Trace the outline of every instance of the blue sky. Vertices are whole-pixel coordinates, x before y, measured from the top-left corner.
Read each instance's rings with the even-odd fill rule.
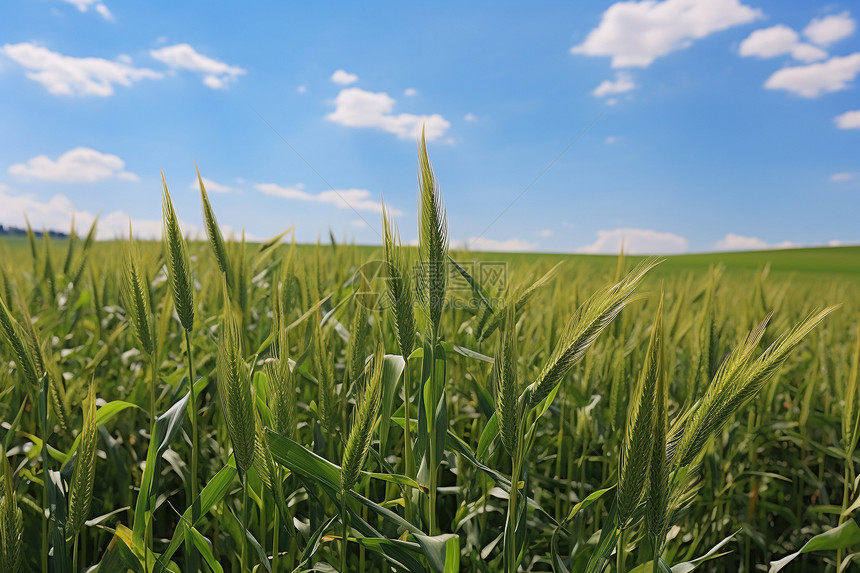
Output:
[[[860,3],[740,0],[673,0],[629,2],[443,3],[432,8],[412,3],[327,4],[268,2],[119,2],[112,0],[12,0],[4,3],[0,30],[0,224],[22,224],[24,210],[36,226],[65,229],[73,214],[81,226],[100,213],[102,239],[122,233],[130,216],[139,236],[159,235],[161,168],[188,233],[200,232],[201,219],[194,165],[199,165],[221,225],[263,239],[295,224],[298,241],[313,241],[329,232],[359,243],[378,243],[381,197],[394,210],[405,242],[416,238],[416,133],[426,124],[430,151],[448,210],[451,242],[480,250],[616,252],[622,239],[629,251],[667,253],[860,242],[860,32]]]

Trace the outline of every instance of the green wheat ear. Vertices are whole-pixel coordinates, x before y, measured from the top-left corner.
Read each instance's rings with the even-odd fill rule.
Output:
[[[848,376],[845,380],[844,399],[844,407],[842,419],[842,436],[846,453],[852,453],[856,447],[860,430],[860,408],[858,408],[858,386],[860,386],[860,323],[857,327],[857,336],[851,368]]]
[[[194,310],[193,291],[190,262],[187,245],[181,231],[176,213],[173,206],[167,185],[162,171],[163,195],[163,239],[166,253],[168,278],[176,310],[183,328],[189,332],[193,329]]]
[[[267,382],[267,392],[275,431],[290,438],[294,437],[297,419],[297,402],[295,382],[289,364],[289,332],[286,328],[284,310],[282,304],[283,296],[279,292],[275,299],[275,319],[272,324],[276,331],[278,354],[277,360],[270,361],[266,364]],[[283,283],[279,288],[284,288]]]
[[[582,358],[600,334],[618,315],[631,300],[631,296],[644,277],[659,262],[649,258],[641,263],[618,283],[595,293],[576,311],[558,342],[549,360],[535,382],[532,383],[531,406],[535,407],[546,398],[569,370]]]
[[[221,272],[227,276],[228,284],[232,278],[230,275],[227,253],[223,236],[219,227],[201,176],[198,168],[195,165],[201,194],[203,213],[209,242],[215,255],[216,261]]]
[[[131,224],[129,220],[129,241],[123,269],[123,279],[121,285],[122,296],[128,309],[128,318],[132,326],[133,331],[143,351],[150,356],[154,355],[156,348],[156,333],[153,315],[151,309],[149,282],[141,272],[139,260],[131,232]]]
[[[30,384],[31,388],[38,388],[40,377],[37,368],[33,349],[28,344],[26,338],[26,334],[12,315],[3,299],[0,297],[0,325],[7,342],[14,352],[16,361],[16,366],[21,372],[25,380]]]
[[[314,329],[313,337],[314,351],[314,364],[318,382],[319,413],[323,424],[333,435],[336,430],[338,421],[337,409],[337,399],[335,393],[333,365],[326,350],[327,346],[326,341],[327,334],[322,325]]]
[[[493,370],[496,383],[496,412],[503,444],[509,455],[514,456],[521,426],[519,411],[520,386],[517,378],[516,309],[514,301],[509,301],[506,307],[506,317],[504,323],[504,328],[499,338],[493,365]]]
[[[369,451],[374,427],[376,423],[378,414],[381,382],[384,369],[382,348],[379,348],[373,360],[373,370],[369,380],[365,382],[364,390],[357,405],[354,419],[345,448],[342,466],[342,486],[344,492],[350,490],[357,481]]]
[[[369,288],[366,278],[363,273],[360,273],[360,283],[359,290],[354,293],[355,307],[350,329],[349,345],[348,374],[350,383],[353,383],[359,379],[365,367],[365,357],[364,350],[370,330],[370,324],[368,320]]]
[[[663,376],[662,343],[662,322],[663,306],[661,298],[644,363],[630,400],[624,440],[621,450],[619,465],[618,502],[618,524],[623,528],[628,526],[635,510],[641,501],[649,474],[653,441],[661,439],[654,434],[657,411],[657,391]],[[662,439],[664,444],[660,450],[665,452],[665,430]]]
[[[447,288],[447,272],[448,238],[447,219],[441,194],[428,155],[423,127],[418,145],[419,163],[420,206],[419,219],[419,243],[421,260],[423,267],[420,274],[419,293],[424,303],[424,308],[432,327],[434,339],[438,332]]]
[[[242,355],[240,334],[227,293],[226,279],[223,286],[224,296],[224,307],[219,327],[218,346],[218,355],[216,361],[218,391],[227,428],[233,447],[236,464],[241,476],[245,475],[254,462],[256,436],[254,404],[251,389],[250,371]]]
[[[2,465],[2,488],[0,492],[4,496],[0,500],[0,571],[12,573],[17,573],[21,571],[23,555],[23,516],[20,508],[18,507],[13,486],[13,473],[4,449],[0,443],[0,465]]]
[[[697,458],[710,438],[722,429],[735,412],[755,396],[786,360],[794,348],[837,307],[833,306],[812,313],[790,330],[779,337],[755,360],[753,355],[765,331],[770,315],[749,333],[745,341],[725,359],[703,397],[692,408],[691,413],[684,418],[683,425],[677,424],[671,433],[673,437],[667,450],[674,468],[691,465]]]
[[[98,437],[96,419],[96,386],[94,380],[90,385],[84,408],[84,421],[78,450],[69,490],[69,514],[66,533],[67,537],[72,537],[79,532],[89,514],[91,504],[95,475],[96,453]]]
[[[654,346],[658,346],[654,355],[649,352],[649,360],[655,360],[657,373],[654,392],[650,454],[648,484],[646,495],[646,522],[655,559],[661,557],[670,520],[669,497],[669,486],[670,472],[666,455],[668,428],[668,391],[665,352],[663,348],[663,326],[662,322],[663,296],[661,292],[660,304],[651,339],[657,341]]]
[[[406,360],[411,353],[414,346],[415,333],[414,298],[410,274],[403,261],[399,232],[383,203],[383,255],[385,263],[387,295],[394,315],[394,328],[401,354]]]
[[[17,297],[17,311],[22,318],[21,322],[16,321],[5,302],[0,297],[0,328],[16,356],[16,365],[21,371],[25,379],[34,389],[39,388],[42,374],[47,374],[49,378],[49,397],[51,409],[62,431],[67,429],[65,406],[65,393],[62,377],[52,357],[50,343],[41,340],[27,308],[21,298]]]
[[[514,296],[516,313],[520,313],[529,301],[539,289],[547,284],[553,279],[564,262],[562,261],[555,265],[546,273],[542,277],[535,281],[531,277],[521,284],[515,289],[511,291]],[[505,318],[504,313],[496,311],[491,307],[485,307],[476,327],[476,338],[479,342],[485,340],[501,325]]]

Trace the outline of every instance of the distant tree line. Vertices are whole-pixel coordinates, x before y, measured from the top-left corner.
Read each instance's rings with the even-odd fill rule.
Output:
[[[27,232],[26,229],[10,226],[5,226],[0,223],[0,236],[25,236]],[[57,231],[49,230],[45,231],[51,238],[68,238],[69,234]],[[42,237],[43,232],[34,230],[34,234],[38,237]]]

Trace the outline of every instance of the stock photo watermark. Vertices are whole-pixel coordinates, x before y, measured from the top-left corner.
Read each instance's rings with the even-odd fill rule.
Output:
[[[409,277],[416,290],[415,305],[421,304],[421,285],[433,284],[436,273],[444,273],[447,295],[444,304],[445,308],[479,309],[483,304],[463,274],[452,264],[438,265],[416,260],[409,269]],[[389,287],[390,275],[387,262],[383,260],[372,260],[360,265],[352,282],[357,301],[371,311],[382,311],[392,308],[398,301],[392,298]],[[508,286],[508,261],[472,261],[456,261],[456,264],[477,282],[485,292],[490,303],[494,305],[501,299],[488,293],[502,293]]]

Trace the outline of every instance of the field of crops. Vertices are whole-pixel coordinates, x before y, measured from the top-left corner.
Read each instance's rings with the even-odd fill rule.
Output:
[[[552,571],[851,571],[860,560],[855,449],[860,433],[860,340],[860,248],[659,258],[471,254],[449,250],[446,216],[424,146],[419,153],[420,247],[401,247],[393,220],[380,221],[383,249],[336,244],[292,245],[282,235],[260,245],[222,236],[204,190],[201,195],[208,241],[186,242],[164,186],[164,242],[94,242],[92,230],[61,241],[35,237],[0,243],[0,571],[338,571],[477,572]]]

